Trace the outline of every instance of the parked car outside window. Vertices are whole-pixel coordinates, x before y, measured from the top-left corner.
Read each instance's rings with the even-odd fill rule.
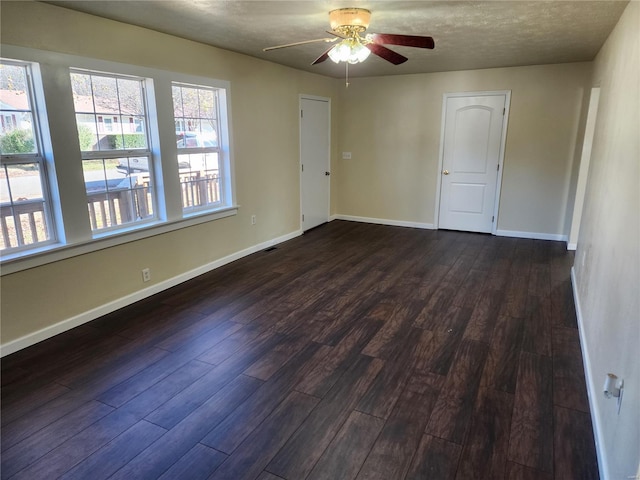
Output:
[[[215,132],[208,134],[204,134],[193,132],[176,132],[176,142],[178,149],[187,148],[214,148],[218,146]],[[148,157],[130,157],[127,159],[121,159],[116,167],[119,172],[127,175],[149,171]],[[204,167],[202,156],[192,154],[189,156],[180,155],[179,165],[179,169],[183,169],[198,170]],[[191,160],[184,160],[187,156]]]

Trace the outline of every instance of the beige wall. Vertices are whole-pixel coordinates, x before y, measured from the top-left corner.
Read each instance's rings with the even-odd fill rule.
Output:
[[[140,271],[145,266],[151,268],[154,283],[162,282],[238,251],[299,230],[299,94],[304,93],[333,98],[337,81],[144,29],[36,2],[2,2],[1,43],[71,54],[231,81],[231,106],[237,204],[241,205],[238,215],[65,260],[2,277],[2,344],[7,343],[141,290]],[[253,213],[259,221],[253,227],[249,219]]]
[[[601,465],[610,479],[638,478],[640,471],[640,356],[638,348],[640,341],[640,85],[640,3],[631,1],[594,62],[593,85],[601,87],[600,102],[596,122],[589,176],[575,262],[575,273],[589,372],[594,386],[592,414],[600,427],[600,450],[603,455]],[[626,381],[621,410],[618,416],[615,400],[605,400],[601,390],[607,372],[613,372]]]
[[[564,64],[358,79],[353,79],[348,89],[341,88],[338,151],[352,151],[352,160],[336,160],[338,210],[340,214],[434,224],[442,112],[442,95],[448,92],[511,90],[511,105],[505,155],[498,225],[500,230],[567,236],[566,206],[571,187],[576,144],[579,139],[579,128],[584,122],[581,116],[583,99],[589,85],[590,63]]]

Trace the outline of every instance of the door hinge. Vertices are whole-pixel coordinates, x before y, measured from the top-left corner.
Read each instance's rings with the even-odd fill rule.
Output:
[[[494,223],[495,216],[492,216],[492,223]]]
[[[301,110],[301,118],[303,118],[303,110]]]
[[[497,166],[497,171],[499,171],[500,167],[499,163]]]
[[[503,117],[506,113],[506,107],[503,107]]]
[[[304,171],[304,165],[302,163],[301,167],[303,173]]]
[[[304,223],[305,218],[304,214],[302,214],[302,220]]]

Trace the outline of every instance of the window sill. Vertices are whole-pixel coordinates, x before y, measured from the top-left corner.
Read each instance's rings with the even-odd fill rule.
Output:
[[[54,244],[31,250],[27,252],[23,251],[12,254],[2,255],[1,262],[0,276],[6,275],[62,260],[127,243],[212,221],[236,215],[239,207],[237,206],[223,207],[214,211],[196,212],[184,218],[172,221],[159,222],[107,235],[101,235],[85,242],[70,244]]]

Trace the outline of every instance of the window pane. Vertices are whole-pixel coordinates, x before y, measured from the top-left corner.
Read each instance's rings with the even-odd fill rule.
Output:
[[[0,237],[0,249],[4,249],[27,246],[50,240],[51,236],[50,228],[47,221],[46,206],[43,193],[42,178],[39,161],[15,164],[5,164],[0,172],[0,203],[2,231]]]
[[[22,154],[37,153],[37,147],[29,94],[29,88],[26,67],[17,65],[0,64],[0,153],[5,154]]]
[[[108,114],[119,113],[120,111],[117,89],[116,78],[93,75],[91,75],[92,81],[92,90],[93,98],[96,110],[97,113]]]
[[[198,93],[198,89],[190,88],[182,87],[183,112],[184,110],[183,116],[186,117],[196,118],[200,117],[199,113]]]
[[[125,157],[114,159],[84,160],[83,167],[90,220],[93,231],[120,226],[153,217],[154,213],[150,175],[147,170],[149,161],[148,157]],[[127,174],[128,171],[134,172],[133,165],[143,166],[144,163],[146,169],[138,173]]]
[[[77,73],[71,73],[71,79],[74,102],[75,111],[78,112],[94,113],[95,111],[93,100],[91,83],[91,79],[90,75]]]
[[[180,86],[172,86],[172,91],[174,111],[174,116],[177,118],[184,116],[182,104],[182,90]]]
[[[198,154],[186,154],[178,156],[178,160],[180,176],[183,209],[187,209],[203,206],[220,204],[222,202],[220,184],[219,165],[217,152],[212,153]]]
[[[124,79],[118,79],[117,81],[120,103],[120,111],[125,114],[130,115],[143,115],[145,110],[144,107],[140,81]]]
[[[73,73],[71,75],[79,137],[82,151],[109,151],[113,150],[148,149],[146,126],[146,114],[143,97],[142,81],[135,79],[124,79],[106,75],[86,74]],[[96,137],[94,141],[90,141],[89,134]],[[92,113],[95,105],[95,115],[88,113]]]
[[[173,85],[174,113],[176,129],[176,139],[178,148],[218,148],[217,100],[217,95],[215,89],[190,87]],[[178,104],[179,100],[183,103]]]
[[[215,102],[214,95],[213,91],[209,90],[200,90],[199,95],[200,115],[202,118],[213,119],[215,118]]]

